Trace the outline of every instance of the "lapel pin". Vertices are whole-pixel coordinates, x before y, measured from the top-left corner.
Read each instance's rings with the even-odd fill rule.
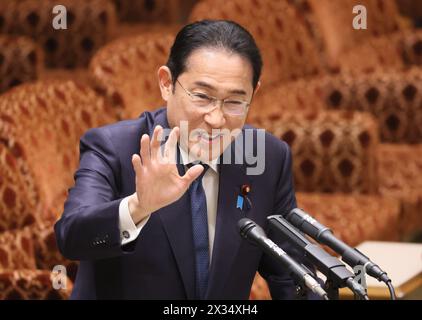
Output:
[[[245,184],[243,184],[241,188],[241,193],[243,196],[247,196],[249,193],[251,189],[249,185]]]
[[[239,195],[238,194],[236,208],[241,210],[242,212],[243,208],[243,204],[244,200],[243,196]]]
[[[252,205],[252,204],[248,196],[248,195],[251,190],[251,189],[250,185],[246,184],[243,184],[241,187],[240,193],[241,193],[237,198],[237,203],[236,208],[241,210],[242,212],[243,210],[244,201],[246,204],[246,208],[247,210],[251,209]]]

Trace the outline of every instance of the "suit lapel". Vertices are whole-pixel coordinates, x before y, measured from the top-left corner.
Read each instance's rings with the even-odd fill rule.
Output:
[[[187,191],[179,200],[161,209],[157,212],[162,222],[174,255],[185,289],[187,295],[187,299],[194,299],[195,295],[195,261],[192,230],[192,223],[190,207],[189,195]],[[179,174],[183,175],[185,170],[183,165],[178,164]]]
[[[153,214],[158,214],[162,223],[170,244],[172,250],[186,291],[187,299],[195,299],[195,261],[192,231],[192,222],[190,208],[190,201],[188,192],[186,192],[179,200],[159,210]],[[165,108],[157,112],[153,125],[150,128],[150,137],[156,125],[160,125],[165,129],[169,129],[169,125],[167,119],[167,111]],[[184,167],[178,159],[177,166],[180,175],[184,175],[185,171]],[[162,148],[168,138],[167,135],[161,144]]]

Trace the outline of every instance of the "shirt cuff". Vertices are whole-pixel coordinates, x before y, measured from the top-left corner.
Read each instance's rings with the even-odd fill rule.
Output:
[[[149,215],[145,218],[136,226],[130,214],[128,203],[129,196],[124,198],[123,198],[119,205],[119,227],[120,233],[121,245],[127,244],[135,240],[138,236],[140,232],[145,225],[149,219]]]

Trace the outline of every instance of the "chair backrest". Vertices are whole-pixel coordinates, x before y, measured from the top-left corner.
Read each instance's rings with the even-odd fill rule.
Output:
[[[119,20],[123,22],[159,23],[161,24],[170,23],[179,23],[184,18],[186,18],[187,12],[189,9],[192,1],[180,0],[113,0],[114,4],[115,4]]]
[[[44,50],[45,56],[45,62],[48,67],[56,67],[73,68],[86,66],[96,50],[109,40],[115,28],[115,9],[112,3],[107,0],[24,0],[12,0],[8,1],[0,1],[0,20],[5,21],[0,27],[0,33],[23,35],[33,38]],[[52,25],[54,16],[53,9],[57,4],[65,7],[67,11],[67,29],[56,30]]]
[[[39,194],[34,177],[31,173],[25,162],[18,160],[16,156],[19,156],[19,149],[14,149],[10,150],[0,141],[0,233],[6,230],[17,229],[32,224],[38,220],[38,214]],[[1,121],[4,121],[3,117],[0,115]]]
[[[394,72],[401,71],[406,69],[406,62],[405,57],[409,55],[408,64],[418,64],[419,55],[415,54],[414,50],[408,50],[404,44],[404,40],[401,33],[396,33],[388,36],[367,38],[363,43],[358,44],[350,50],[339,54],[336,58],[332,60],[332,64],[333,70],[343,74],[349,74],[358,77],[364,74],[369,74],[379,72]]]
[[[254,37],[262,53],[264,64],[262,79],[265,85],[288,81],[303,77],[316,75],[322,71],[322,66],[319,56],[319,52],[304,23],[293,6],[289,5],[286,0],[271,1],[257,0],[206,0],[198,3],[193,9],[190,17],[190,21],[206,19],[227,19],[235,21],[247,29]]]
[[[18,87],[8,92],[0,97],[0,140],[11,150],[15,150],[14,154],[17,159],[26,163],[35,181],[40,193],[40,201],[43,206],[43,212],[50,218],[55,219],[62,209],[68,188],[73,184],[73,174],[77,167],[79,158],[78,145],[79,138],[87,129],[105,124],[114,120],[113,119],[105,101],[90,88],[78,85],[71,81],[65,82],[39,82]]]
[[[43,66],[43,58],[42,51],[36,43],[30,39],[25,37],[19,36],[0,35],[0,93],[4,92],[13,87],[19,84],[35,80],[39,77]]]
[[[303,79],[271,86],[265,90],[259,91],[253,100],[248,112],[247,122],[259,127],[263,125],[266,120],[271,119],[277,120],[283,112],[295,112],[302,115],[311,115],[326,108],[323,97],[322,84],[324,83],[319,76],[315,79],[311,80]]]
[[[264,126],[276,136],[287,142],[291,147],[293,158],[293,169],[295,181],[295,186],[298,191],[315,192],[376,193],[378,189],[378,179],[376,173],[376,160],[375,151],[379,142],[376,122],[371,115],[360,112],[352,112],[320,111],[312,115],[302,116],[295,112],[285,112],[280,114],[279,118],[270,120]]]
[[[339,55],[352,49],[362,43],[373,37],[378,37],[384,35],[389,35],[406,28],[400,15],[395,1],[375,0],[344,0],[340,1],[324,0],[288,0],[303,16],[309,29],[323,54],[326,62],[330,67],[337,68],[338,61],[340,63]],[[357,14],[353,12],[353,8],[359,5],[366,7],[367,19],[367,30],[354,30],[352,23]]]
[[[310,80],[302,80],[274,86],[262,94],[258,93],[251,106],[248,119],[253,125],[262,126],[265,119],[276,119],[284,112],[294,112],[304,115],[311,115],[316,112],[323,109],[358,111],[363,111],[373,114],[379,125],[379,134],[382,142],[407,143],[422,143],[422,76],[418,67],[397,73],[391,72],[377,72],[355,76],[347,74],[329,75]]]
[[[422,142],[422,111],[421,106],[422,100],[422,76],[418,68],[414,68],[404,72],[397,73],[389,72],[376,72],[372,74],[363,75],[356,77],[345,75],[335,77],[327,78],[326,81],[321,83],[323,98],[327,106],[331,109],[338,109],[355,110],[368,112],[373,114],[379,123],[380,132],[380,136],[383,142],[406,143],[418,143]]]
[[[90,73],[95,83],[96,88],[108,97],[115,108],[119,111],[121,118],[134,118],[139,116],[143,111],[152,110],[165,103],[162,99],[158,84],[157,71],[160,66],[166,64],[169,52],[174,39],[174,35],[166,34],[147,33],[137,36],[124,38],[116,40],[101,49],[93,58],[90,65]]]

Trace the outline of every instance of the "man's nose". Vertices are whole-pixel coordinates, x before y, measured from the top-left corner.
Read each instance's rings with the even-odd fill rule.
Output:
[[[226,121],[225,116],[222,110],[222,105],[223,104],[219,103],[214,110],[211,111],[205,115],[204,120],[213,128],[219,128],[223,127]]]

